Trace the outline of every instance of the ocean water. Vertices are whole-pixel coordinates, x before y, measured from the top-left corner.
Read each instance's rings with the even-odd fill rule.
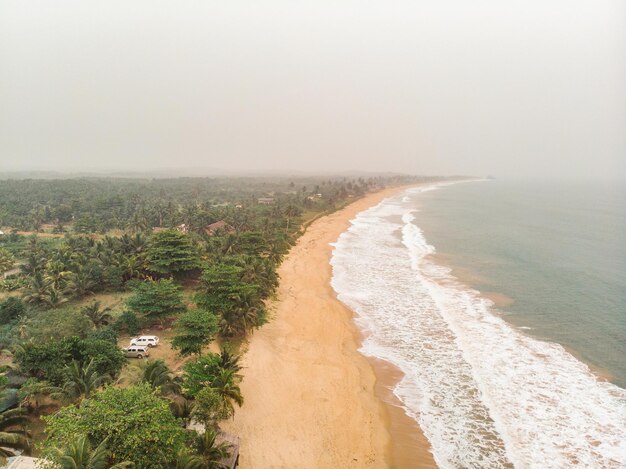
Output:
[[[334,287],[340,299],[355,311],[357,324],[366,333],[362,353],[387,360],[402,370],[405,375],[394,391],[410,416],[417,420],[431,444],[436,462],[443,468],[478,467],[563,468],[576,467],[626,467],[626,189],[623,185],[534,183],[488,181],[413,188],[359,214],[335,245],[332,258]],[[491,292],[510,300],[498,307],[489,299]],[[610,381],[598,375],[609,375]]]

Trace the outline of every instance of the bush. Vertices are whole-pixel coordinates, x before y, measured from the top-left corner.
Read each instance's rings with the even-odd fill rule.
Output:
[[[21,372],[29,376],[49,381],[52,385],[62,385],[66,376],[66,367],[74,360],[85,363],[93,359],[98,374],[106,374],[112,377],[117,376],[126,360],[123,353],[117,346],[108,341],[95,339],[82,340],[77,337],[70,337],[55,342],[27,343],[17,349],[14,354],[15,361],[19,366]]]
[[[121,332],[125,331],[131,336],[139,334],[140,329],[140,324],[138,319],[135,313],[131,311],[124,311],[120,316],[116,322],[114,326],[116,330]]]
[[[25,313],[26,309],[26,305],[22,299],[18,297],[9,297],[0,303],[0,324],[6,324],[16,319],[21,315]]]
[[[107,326],[96,330],[90,333],[87,338],[89,340],[100,340],[110,342],[117,345],[118,337],[118,331],[115,327],[111,326]]]

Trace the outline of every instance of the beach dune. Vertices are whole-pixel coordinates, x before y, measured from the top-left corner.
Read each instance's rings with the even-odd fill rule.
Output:
[[[371,363],[358,352],[361,337],[353,322],[353,313],[338,301],[330,285],[331,269],[329,262],[333,243],[349,226],[349,221],[359,212],[398,192],[401,188],[390,188],[367,196],[339,211],[315,221],[294,247],[279,269],[281,281],[270,322],[254,333],[244,358],[244,377],[241,387],[246,402],[233,419],[223,424],[224,429],[241,437],[241,468],[295,467],[299,468],[362,467],[391,467],[390,412],[376,394],[376,376]]]

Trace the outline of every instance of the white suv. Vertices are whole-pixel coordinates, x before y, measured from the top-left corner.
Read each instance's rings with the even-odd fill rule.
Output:
[[[137,346],[129,346],[128,348],[122,349],[124,353],[127,358],[135,358],[142,359],[150,355],[147,347]]]
[[[130,344],[132,346],[141,346],[156,347],[159,343],[159,338],[156,336],[142,336],[131,339]]]

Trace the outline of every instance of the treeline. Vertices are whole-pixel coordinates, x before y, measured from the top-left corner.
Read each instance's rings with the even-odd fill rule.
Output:
[[[427,178],[396,176],[387,178],[302,178],[298,179],[242,178],[189,178],[144,180],[138,179],[86,178],[55,180],[0,180],[0,227],[9,227],[24,231],[39,231],[45,224],[53,225],[58,232],[63,232],[69,224],[75,232],[92,233],[104,233],[113,229],[141,231],[154,227],[173,227],[183,223],[199,231],[208,224],[227,217],[233,223],[244,214],[234,211],[234,206],[253,207],[257,205],[257,198],[272,195],[279,210],[290,204],[305,208],[309,206],[328,210],[349,195],[360,195],[379,185],[416,182]],[[311,195],[322,194],[319,200],[310,200]]]

